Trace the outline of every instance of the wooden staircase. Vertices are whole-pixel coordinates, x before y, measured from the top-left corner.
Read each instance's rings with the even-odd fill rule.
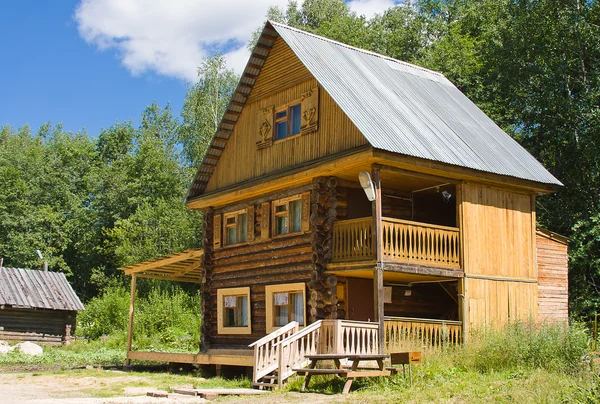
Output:
[[[308,365],[309,361],[307,356],[318,354],[366,354],[379,353],[378,338],[378,323],[343,320],[320,320],[300,330],[298,323],[294,321],[249,345],[254,351],[253,379],[252,383],[254,387],[261,389],[276,389],[282,386],[288,378],[297,373],[293,369],[302,368]]]

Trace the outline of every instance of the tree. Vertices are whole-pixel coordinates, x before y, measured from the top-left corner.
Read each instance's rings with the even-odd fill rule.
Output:
[[[227,69],[225,58],[221,55],[216,55],[204,60],[198,71],[199,80],[188,89],[184,102],[181,115],[182,123],[179,129],[179,140],[182,144],[185,161],[191,167],[198,167],[209,143],[217,129],[221,119],[230,101],[237,84],[238,78],[231,69]]]

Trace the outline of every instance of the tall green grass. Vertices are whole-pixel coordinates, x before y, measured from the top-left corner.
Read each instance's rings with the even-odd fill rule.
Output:
[[[499,329],[490,327],[480,329],[472,334],[467,346],[458,350],[459,358],[455,358],[464,366],[480,372],[502,371],[512,369],[542,369],[554,372],[562,372],[573,374],[580,372],[584,364],[584,360],[589,357],[589,334],[583,326],[576,324],[571,325],[550,323],[516,322]]]

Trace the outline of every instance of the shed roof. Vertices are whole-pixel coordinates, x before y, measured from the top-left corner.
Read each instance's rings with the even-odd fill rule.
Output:
[[[191,249],[177,253],[138,263],[128,266],[117,268],[123,271],[128,275],[135,275],[138,277],[196,283],[202,283],[204,280],[204,272],[201,267],[203,253],[203,249]]]
[[[5,305],[17,308],[30,308],[60,310],[75,311],[84,310],[84,306],[74,291],[63,273],[18,268],[0,267],[0,305]]]
[[[188,194],[188,200],[202,193],[217,163],[258,74],[276,38],[281,37],[324,89],[334,100],[374,148],[490,173],[552,185],[563,185],[515,140],[499,127],[455,86],[440,73],[341,43],[284,25],[269,21],[265,26],[228,108]]]

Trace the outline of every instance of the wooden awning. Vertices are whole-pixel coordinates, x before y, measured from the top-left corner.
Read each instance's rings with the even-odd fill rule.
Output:
[[[142,262],[128,266],[117,268],[123,271],[128,275],[136,275],[136,277],[196,283],[202,283],[204,280],[201,266],[203,250],[199,249],[192,249],[151,260]]]

